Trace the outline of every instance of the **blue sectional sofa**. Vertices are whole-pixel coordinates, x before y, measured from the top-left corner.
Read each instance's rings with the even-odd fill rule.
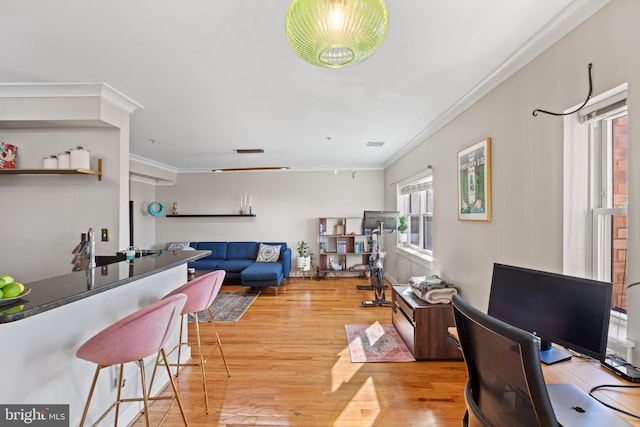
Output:
[[[291,249],[283,242],[262,242],[264,245],[275,246],[280,246],[280,252],[277,262],[257,262],[260,242],[222,242],[204,241],[202,242],[190,242],[189,246],[197,250],[211,250],[211,255],[189,263],[188,267],[198,270],[222,270],[226,271],[225,282],[231,281],[235,282],[239,281],[242,286],[251,287],[278,287],[284,279],[289,277],[291,266]]]

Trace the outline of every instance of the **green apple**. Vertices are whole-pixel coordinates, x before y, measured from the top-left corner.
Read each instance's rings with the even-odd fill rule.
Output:
[[[24,290],[24,286],[23,284],[18,282],[14,282],[14,283],[7,284],[2,287],[3,297],[4,298],[11,298],[19,296]]]
[[[0,286],[9,284],[14,282],[14,278],[8,275],[1,275],[0,278]]]

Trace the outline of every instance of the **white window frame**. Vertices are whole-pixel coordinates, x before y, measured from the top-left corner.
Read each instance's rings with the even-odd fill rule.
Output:
[[[433,190],[433,175],[430,173],[424,173],[419,175],[412,177],[398,184],[397,189],[397,208],[401,216],[405,216],[407,219],[409,237],[406,245],[398,246],[399,249],[413,254],[427,261],[431,261],[433,257],[433,247],[429,249],[424,248],[425,244],[425,234],[424,225],[427,218],[431,218],[431,229],[430,240],[433,245],[433,207],[434,203]],[[417,206],[417,211],[411,212],[411,195],[420,195]],[[419,218],[418,222],[419,228],[417,231],[411,229],[411,217],[415,217]],[[417,234],[418,239],[416,243],[412,243],[411,234],[413,233]],[[428,207],[429,192],[430,194],[430,211]]]
[[[611,215],[626,214],[626,207],[611,207],[609,201],[612,196],[606,175],[610,162],[609,142],[604,139],[610,133],[598,126],[607,126],[611,119],[627,113],[626,108],[609,111],[606,116],[598,117],[596,122],[588,120],[591,113],[627,98],[627,84],[624,84],[592,99],[580,113],[564,117],[564,189],[563,218],[563,273],[572,275],[597,279],[602,279],[606,273],[610,275],[610,254],[605,251],[593,251],[610,237],[607,229],[604,225]],[[611,310],[608,347],[612,351],[625,356],[628,350],[628,342],[626,336],[627,318],[626,314]]]
[[[588,130],[593,160],[593,170],[592,191],[591,222],[592,228],[590,249],[592,257],[590,268],[591,278],[608,281],[611,276],[611,251],[602,249],[612,240],[610,228],[607,224],[611,221],[611,217],[615,215],[627,215],[627,206],[613,206],[612,169],[612,143],[611,139],[612,127],[612,121],[628,114],[626,105],[594,120],[586,123]],[[602,250],[594,250],[598,247]]]

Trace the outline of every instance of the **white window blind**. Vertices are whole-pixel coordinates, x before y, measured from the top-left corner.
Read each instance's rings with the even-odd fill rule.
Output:
[[[430,188],[431,176],[422,181],[401,186],[400,185],[399,194],[404,195],[417,192],[424,191]]]

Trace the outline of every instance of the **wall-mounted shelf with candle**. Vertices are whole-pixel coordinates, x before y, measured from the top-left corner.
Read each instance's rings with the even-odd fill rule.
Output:
[[[253,213],[252,204],[252,195],[243,194],[240,198],[240,207],[237,214],[211,214],[201,213],[199,214],[195,213],[189,214],[177,213],[177,203],[174,203],[174,213],[165,215],[167,218],[254,218],[257,216]]]
[[[240,197],[240,204],[239,213],[241,216],[246,215],[253,215],[252,202],[252,196],[250,195],[244,194],[244,195]]]

